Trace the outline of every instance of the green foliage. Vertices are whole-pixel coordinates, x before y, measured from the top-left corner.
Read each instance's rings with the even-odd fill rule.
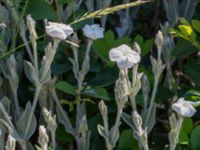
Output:
[[[119,141],[118,144],[117,150],[139,150],[137,142],[133,139],[133,131],[130,129],[125,129],[127,130],[123,130],[123,131],[120,135]]]
[[[199,28],[198,30],[199,25],[200,25],[198,21],[194,20],[192,22],[192,26],[186,19],[182,18],[181,21],[181,25],[178,25],[178,29],[171,29],[171,32],[174,36],[179,37],[189,42],[199,50],[200,50],[200,41],[199,43],[197,36],[198,38],[198,36],[195,31],[195,29],[198,33]]]
[[[28,5],[26,11],[26,15],[31,14],[31,15],[35,20],[39,20],[46,19],[54,21],[57,19],[56,13],[52,6],[48,4],[48,3],[43,0],[29,0],[28,3]]]
[[[190,59],[187,63],[185,67],[185,72],[188,77],[190,77],[191,80],[195,82],[194,83],[198,85],[199,87],[200,85],[200,80],[199,76],[200,68],[200,64],[196,63],[198,61],[195,59]]]
[[[154,43],[153,39],[149,39],[145,40],[144,39],[141,35],[137,34],[139,35],[136,35],[135,40],[135,42],[137,42],[141,48],[141,55],[144,56],[148,54],[152,48]]]
[[[76,88],[67,82],[65,81],[60,81],[55,85],[56,89],[57,89],[64,92],[68,94],[74,95],[75,97],[76,93],[75,90]]]
[[[82,94],[86,95],[90,97],[95,98],[107,100],[110,100],[108,93],[105,88],[97,87],[93,87],[95,88],[91,88],[83,90]]]
[[[200,141],[199,143],[200,139],[200,126],[196,126],[192,131],[191,136],[191,140],[190,138],[191,142],[192,150],[199,150],[200,148]]]

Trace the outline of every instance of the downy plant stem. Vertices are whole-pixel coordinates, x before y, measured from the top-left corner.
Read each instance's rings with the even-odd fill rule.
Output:
[[[114,128],[113,135],[116,135],[117,131],[118,132],[121,118],[123,109],[123,107],[119,106],[121,107],[118,106],[117,114],[115,123]],[[112,149],[111,148],[109,149],[112,150],[114,148],[113,146]],[[115,142],[114,144],[116,144]],[[112,141],[111,140],[111,142],[112,142]]]
[[[43,73],[42,74],[40,81],[43,81],[47,74],[49,70],[54,57],[56,53],[56,51],[60,42],[60,40],[56,39],[54,39],[52,53],[48,60],[47,64]]]
[[[33,103],[30,114],[27,124],[27,126],[25,130],[25,137],[28,138],[27,136],[28,136],[29,129],[31,124],[31,120],[32,121],[35,110],[37,104],[40,91],[41,91],[42,85],[39,81],[37,84],[36,82],[36,90],[34,98]],[[40,81],[44,81],[43,80],[46,76],[46,75],[48,72],[50,68],[50,66],[52,62],[57,49],[58,45],[60,41],[61,40],[55,39],[54,42],[52,51],[53,51],[49,59],[48,60],[47,65],[44,71],[40,80]]]
[[[137,71],[138,73],[137,69],[138,71],[138,65],[137,63],[134,67],[133,65],[132,74],[132,88],[134,88],[134,83],[136,82],[137,76]],[[130,97],[129,95],[132,107],[133,110],[137,111],[137,108],[135,99],[135,95],[130,95]]]
[[[69,117],[65,115],[65,113],[59,101],[59,99],[56,93],[55,89],[52,89],[52,94],[56,104],[59,109],[64,117],[65,118],[66,118],[70,129],[72,130],[73,129],[71,124],[69,120]],[[73,135],[75,135],[74,131],[66,131],[69,133]]]
[[[29,129],[32,121],[35,110],[38,100],[39,94],[41,90],[42,86],[39,82],[37,85],[36,83],[36,89],[33,102],[29,117],[25,131],[25,138],[29,138],[27,137],[28,135]]]
[[[34,60],[33,64],[34,62],[34,66],[37,72],[38,75],[38,61],[37,50],[37,46],[36,39],[35,39],[33,40],[32,41],[33,55]]]
[[[77,107],[78,109],[80,107],[81,94],[83,87],[83,82],[85,77],[89,70],[89,63],[90,59],[89,55],[93,42],[93,41],[89,39],[88,42],[86,51],[82,64],[86,61],[88,61],[88,70],[85,72],[83,70],[83,64],[80,72],[80,70],[77,70],[78,74],[78,87],[77,91],[78,89],[77,96],[78,102]],[[78,134],[77,136],[75,136],[78,148],[78,150],[82,150],[80,148],[80,145],[78,144],[80,140],[79,140],[80,138]],[[79,69],[78,60],[78,54],[74,56],[75,62],[76,60],[77,69]],[[77,112],[77,114],[81,112],[77,110],[76,108]],[[86,147],[84,147],[84,150],[86,150]],[[82,73],[84,72],[84,74],[81,74],[82,71]],[[85,108],[85,105],[84,106]]]
[[[55,132],[53,131],[50,132],[51,137],[53,150],[57,149],[56,148],[56,142],[55,137],[56,139],[55,134]]]
[[[175,139],[178,140],[179,139],[179,135],[180,131],[183,121],[184,117],[183,117],[179,115],[178,118],[178,122],[176,128],[176,132]],[[175,150],[177,143],[173,145],[170,147],[170,150]]]
[[[18,98],[17,91],[17,87],[11,87],[14,99],[14,100],[15,105],[17,120],[19,116],[20,118],[20,108]]]
[[[85,75],[88,73],[86,72],[83,76],[81,75],[79,70],[76,70],[79,72],[78,85],[78,94],[77,92],[78,98],[80,96],[83,86],[83,81],[85,77]],[[88,64],[89,62],[89,58],[90,60],[89,55],[90,51],[93,43],[93,41],[89,39],[88,42],[86,51],[83,62],[87,60],[88,58]],[[77,61],[76,63],[78,64],[78,56],[75,61]],[[80,69],[83,69],[83,65],[82,68]]]
[[[145,122],[145,127],[146,127],[150,118],[151,113],[154,103],[157,90],[159,81],[159,77],[157,78],[156,79],[155,77],[153,90],[150,102],[150,104],[147,115]]]

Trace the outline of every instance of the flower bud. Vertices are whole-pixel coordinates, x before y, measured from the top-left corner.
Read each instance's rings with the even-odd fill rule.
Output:
[[[104,119],[104,117],[107,118],[107,107],[102,99],[99,103],[99,109],[102,116]]]
[[[48,145],[47,147],[49,140],[49,138],[46,132],[46,128],[44,126],[40,126],[39,129],[39,135],[38,142],[42,148],[43,150],[47,150],[47,149]]]
[[[16,140],[10,135],[9,134],[6,146],[6,150],[15,150],[16,144]]]

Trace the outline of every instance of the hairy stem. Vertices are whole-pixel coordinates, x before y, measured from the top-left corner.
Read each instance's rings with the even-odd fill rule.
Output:
[[[145,122],[145,127],[146,127],[150,118],[151,113],[154,103],[157,90],[159,81],[159,78],[155,78],[154,83],[154,85],[152,94],[150,102],[150,104],[147,115]]]
[[[24,133],[25,138],[29,139],[27,138],[30,138],[28,136],[30,135],[28,135],[30,127],[33,117],[35,110],[38,100],[39,95],[41,88],[41,84],[37,84],[39,85],[36,85],[36,90],[33,102],[29,117],[25,131],[25,135]]]

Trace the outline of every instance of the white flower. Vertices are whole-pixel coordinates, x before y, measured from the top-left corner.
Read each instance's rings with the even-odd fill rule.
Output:
[[[92,24],[94,25],[85,25],[83,29],[83,34],[90,39],[94,40],[99,39],[104,37],[104,28],[100,27],[100,25],[96,24]]]
[[[111,49],[109,53],[109,57],[111,61],[116,61],[119,68],[130,68],[135,64],[139,63],[140,59],[140,57],[139,53],[138,53],[130,48],[130,47],[124,44],[120,46],[115,48]]]
[[[190,101],[185,101],[184,98],[180,98],[177,102],[172,105],[172,109],[178,113],[180,115],[186,117],[192,117],[195,113],[196,111],[194,107],[193,106],[194,103]]]
[[[48,22],[48,25],[45,26],[45,29],[48,35],[54,38],[57,38],[61,40],[64,40],[74,32],[72,27],[71,26],[60,23]]]

